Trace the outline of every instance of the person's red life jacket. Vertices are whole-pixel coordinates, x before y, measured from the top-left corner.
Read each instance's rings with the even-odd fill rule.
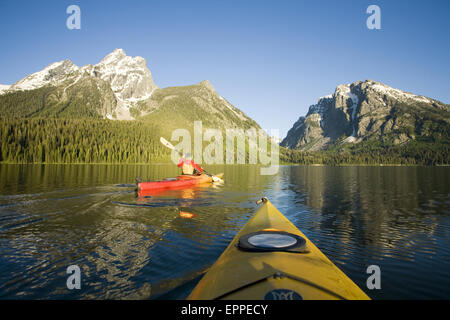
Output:
[[[177,166],[182,168],[184,166],[182,165],[187,165],[191,166],[199,172],[199,173],[203,172],[203,168],[202,168],[192,160],[187,160],[182,157],[177,165]]]

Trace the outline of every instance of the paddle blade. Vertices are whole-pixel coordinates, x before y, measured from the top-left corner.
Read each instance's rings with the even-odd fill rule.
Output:
[[[213,182],[223,182],[223,180],[218,176],[214,176],[213,174],[212,178]]]
[[[176,148],[168,141],[164,138],[162,137],[160,137],[160,142],[167,147],[173,150]]]
[[[222,178],[224,174],[225,173],[219,173],[214,175],[217,176],[215,177],[222,179]]]

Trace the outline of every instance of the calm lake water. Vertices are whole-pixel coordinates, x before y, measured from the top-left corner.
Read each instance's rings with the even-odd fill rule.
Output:
[[[207,167],[212,172],[224,172],[225,184],[136,197],[133,186],[136,177],[153,180],[177,175],[177,168],[169,165],[136,166],[129,165],[0,165],[0,299],[184,299],[257,208],[255,201],[265,195],[338,266],[373,299],[450,299],[450,169],[446,167],[344,167],[282,166],[277,176],[261,176],[257,166],[239,166]],[[381,290],[368,290],[366,286],[366,268],[374,264],[381,267]],[[67,266],[76,264],[81,268],[82,286],[80,290],[67,290]],[[180,211],[196,214],[193,218],[180,218]]]

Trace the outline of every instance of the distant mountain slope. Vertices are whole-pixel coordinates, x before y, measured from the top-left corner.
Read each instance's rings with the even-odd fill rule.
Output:
[[[447,145],[450,134],[450,106],[433,99],[405,92],[371,80],[365,80],[346,85],[339,85],[333,94],[319,99],[317,104],[311,106],[306,116],[299,118],[282,141],[281,146],[306,151],[326,150],[332,148],[339,148],[347,144],[363,144],[372,141],[381,142],[385,145],[400,145],[417,140],[433,143],[437,140]]]
[[[138,119],[149,122],[165,129],[191,128],[195,120],[202,120],[204,125],[215,128],[243,127],[241,128],[260,127],[255,122],[217,93],[208,80],[195,85],[160,89],[154,84],[151,73],[142,57],[128,57],[122,49],[116,49],[95,65],[89,65],[79,68],[69,60],[53,63],[42,70],[30,75],[10,86],[0,85],[0,116],[20,118],[39,117],[73,118],[90,118],[120,120],[133,120]]]
[[[232,128],[260,128],[258,124],[218,94],[209,81],[204,81],[194,85],[159,89],[153,81],[151,73],[142,57],[128,57],[122,49],[116,49],[97,64],[78,67],[69,60],[53,63],[42,70],[28,76],[12,85],[0,85],[0,162],[9,163],[143,163],[163,161],[170,161],[171,150],[161,145],[158,138],[162,136],[170,139],[174,129],[186,129],[192,133],[195,121],[202,121],[203,128],[223,129]]]
[[[213,86],[207,80],[195,85],[179,87],[170,87],[156,90],[149,100],[140,103],[137,108],[132,108],[131,112],[136,118],[150,122],[156,125],[163,123],[165,131],[168,133],[175,129],[181,128],[192,129],[194,121],[202,121],[203,128],[217,128],[221,129],[232,128],[240,128],[245,129],[253,127],[260,128],[258,124],[247,116],[241,111],[233,106],[216,92]]]
[[[5,117],[25,118],[34,117],[78,118],[88,117],[91,118],[104,118],[107,114],[112,112],[117,109],[117,101],[108,83],[100,79],[93,77],[87,77],[82,81],[72,82],[68,81],[64,81],[57,86],[46,85],[42,87],[35,89],[23,91],[8,91],[6,94],[0,95],[0,116]]]

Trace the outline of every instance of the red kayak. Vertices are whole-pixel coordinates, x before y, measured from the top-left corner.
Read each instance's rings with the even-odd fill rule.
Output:
[[[198,175],[181,175],[177,177],[158,181],[142,182],[137,185],[139,191],[146,191],[162,189],[178,188],[189,187],[194,185],[208,183],[213,182],[213,178],[211,176],[204,174]],[[214,176],[221,178],[224,174],[219,174]]]

